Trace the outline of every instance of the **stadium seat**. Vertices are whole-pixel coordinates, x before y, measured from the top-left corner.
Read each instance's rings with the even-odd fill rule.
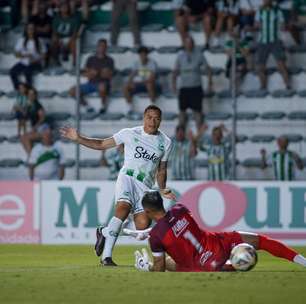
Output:
[[[75,161],[74,159],[67,159],[65,162],[65,167],[68,168],[74,167],[76,162]]]
[[[56,92],[54,91],[41,91],[43,90],[39,91],[38,96],[39,94],[39,98],[51,98],[55,96],[56,94]]]
[[[15,114],[10,112],[8,113],[0,113],[0,120],[10,121],[15,119]]]
[[[258,118],[259,114],[255,112],[238,112],[237,115],[237,120],[256,120],[254,119]]]
[[[299,91],[298,94],[300,97],[305,98],[306,96],[306,90],[301,90],[303,91]]]
[[[3,135],[0,135],[0,144],[7,140],[7,137]]]
[[[232,94],[230,90],[224,90],[222,91],[217,93],[218,98],[224,99],[228,99],[232,97]]]
[[[246,159],[242,162],[242,164],[243,166],[249,168],[261,168],[262,166],[262,162],[260,158],[248,158]]]
[[[12,136],[11,136],[7,138],[7,141],[10,143],[20,143],[20,138],[16,135]]]
[[[236,142],[239,143],[243,143],[247,141],[248,140],[248,136],[244,135],[236,135]]]
[[[72,115],[68,113],[58,112],[54,112],[52,113],[48,113],[48,115],[47,115],[49,120],[54,121],[63,121],[67,120],[72,117]]]
[[[294,111],[296,112],[292,112],[287,115],[288,119],[291,120],[306,120],[306,111]]]
[[[171,121],[177,118],[177,113],[171,112],[163,112],[163,116],[162,114],[164,120],[165,120]]]
[[[163,30],[164,26],[161,24],[150,24],[143,26],[141,29],[141,31],[145,33],[146,32],[161,32],[159,31]]]
[[[232,115],[230,113],[222,112],[210,112],[205,115],[205,118],[208,120],[225,120],[230,119]]]
[[[1,160],[0,161],[0,167],[5,168],[11,168],[18,167],[23,164],[23,161],[20,159],[3,159]]]
[[[272,142],[275,138],[275,136],[274,135],[260,134],[261,135],[257,134],[259,135],[255,135],[250,138],[251,142],[256,143],[268,143]]]
[[[81,113],[81,120],[90,121],[95,119],[99,117],[99,113],[95,112],[88,112],[84,113]]]
[[[98,117],[102,120],[105,121],[116,121],[121,119],[125,116],[121,113],[104,113],[106,114],[102,114]]]
[[[263,98],[267,96],[268,95],[268,91],[266,90],[248,90],[250,91],[246,91],[243,93],[245,97],[250,98]]]
[[[95,159],[85,159],[80,161],[80,167],[83,168],[96,168],[101,166],[100,161],[101,160]]]
[[[129,120],[133,121],[137,121],[142,120],[143,115],[142,114],[137,112],[132,112],[134,113],[130,113],[126,115],[126,118]]]
[[[282,134],[279,136],[283,136],[287,137],[289,142],[292,143],[298,143],[302,141],[303,140],[303,136],[299,134]]]
[[[286,98],[294,96],[297,93],[293,90],[277,90],[273,92],[272,93],[271,95],[276,98]]]
[[[271,112],[266,112],[260,115],[260,118],[264,120],[278,120],[282,119],[287,115],[283,112],[277,111],[269,111]]]

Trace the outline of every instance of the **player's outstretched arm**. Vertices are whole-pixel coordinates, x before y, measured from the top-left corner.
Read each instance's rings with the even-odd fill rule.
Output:
[[[61,136],[70,140],[74,142],[85,146],[92,149],[99,150],[103,150],[111,148],[116,146],[115,140],[112,137],[104,139],[89,138],[78,133],[76,129],[71,127],[62,127],[61,129],[60,127],[60,132]]]

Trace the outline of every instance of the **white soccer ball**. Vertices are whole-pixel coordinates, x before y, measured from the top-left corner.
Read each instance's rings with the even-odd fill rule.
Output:
[[[241,271],[248,271],[250,270],[256,265],[257,261],[257,253],[254,247],[246,243],[241,243],[233,248],[231,252],[230,259],[230,261],[232,265],[236,270]]]

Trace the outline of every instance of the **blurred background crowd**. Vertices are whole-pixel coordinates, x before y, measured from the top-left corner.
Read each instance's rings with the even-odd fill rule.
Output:
[[[238,177],[233,172],[232,151],[237,148],[237,164],[242,168],[237,175],[241,179],[261,179],[292,180],[305,178],[303,171],[305,160],[305,123],[306,119],[305,96],[306,60],[301,60],[301,56],[305,56],[306,0],[283,1],[263,0],[176,0],[170,1],[104,0],[30,0],[10,1],[0,0],[1,43],[0,48],[0,99],[0,178],[63,179],[67,168],[72,171],[75,165],[73,145],[59,140],[56,130],[61,123],[75,123],[75,99],[80,101],[82,131],[98,136],[111,135],[120,128],[140,124],[142,109],[151,102],[162,107],[165,121],[162,126],[174,141],[170,168],[171,178],[177,180],[207,179],[212,180],[226,180]],[[123,163],[123,146],[99,155],[85,151],[81,154],[82,179],[105,178],[114,180]],[[238,99],[238,114],[233,118],[231,99]],[[239,122],[232,141],[232,118]],[[81,84],[77,83],[78,62],[81,62]],[[289,149],[289,144],[295,145],[293,150]],[[67,178],[75,178],[71,172]]]

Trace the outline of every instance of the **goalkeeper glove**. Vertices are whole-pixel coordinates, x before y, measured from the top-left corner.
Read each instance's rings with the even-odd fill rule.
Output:
[[[135,251],[135,268],[141,271],[150,271],[150,266],[151,268],[152,264],[149,258],[149,256],[146,249],[144,247],[142,250],[142,254],[138,251],[139,250]]]

